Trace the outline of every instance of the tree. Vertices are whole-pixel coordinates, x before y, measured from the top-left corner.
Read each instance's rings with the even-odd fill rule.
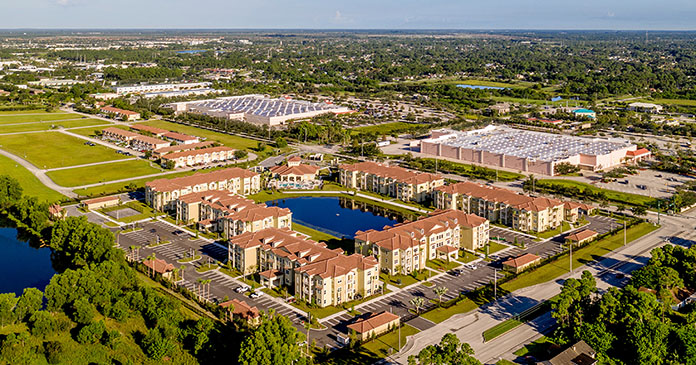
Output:
[[[433,292],[438,296],[439,300],[439,306],[441,306],[442,302],[442,297],[448,292],[448,288],[443,286],[439,287],[437,287],[433,288]]]
[[[4,293],[0,295],[0,327],[3,327],[14,322],[16,318],[14,313],[14,309],[18,301],[18,299],[14,293]]]
[[[303,364],[304,360],[301,356],[299,345],[305,339],[304,335],[295,328],[286,317],[272,314],[268,316],[264,316],[260,325],[247,336],[242,343],[240,352],[238,362],[243,365],[282,364]]]
[[[425,300],[423,297],[417,296],[419,297],[415,297],[410,300],[410,304],[414,307],[415,310],[417,315],[421,314],[420,313],[420,309],[424,306],[425,302]]]
[[[276,147],[281,148],[287,147],[288,145],[287,141],[283,138],[281,137],[279,137],[275,139],[275,143]]]
[[[85,297],[81,297],[76,300],[73,304],[73,320],[80,324],[87,324],[91,322],[96,314],[96,309],[92,303],[90,303],[89,299]]]
[[[55,332],[56,332],[56,322],[52,314],[47,311],[41,310],[36,312],[30,317],[29,321],[29,325],[32,335],[39,337],[44,337]]]
[[[647,213],[647,211],[645,207],[639,206],[635,206],[631,208],[631,212],[635,215],[639,217],[645,216]]]
[[[240,150],[242,149],[234,151],[234,155],[235,159],[242,159],[247,157],[248,156],[248,152],[245,150]]]
[[[420,351],[417,357],[412,355],[408,359],[408,364],[425,365],[455,364],[468,365],[478,365],[482,364],[474,357],[474,351],[468,343],[461,343],[455,334],[449,333],[443,336],[439,344],[427,346]]]
[[[7,175],[0,175],[0,208],[6,209],[18,201],[22,198],[23,189],[18,181],[12,177]]]
[[[170,170],[175,168],[176,166],[176,162],[173,160],[169,159],[168,158],[164,164],[164,166],[165,168]]]
[[[163,335],[160,326],[155,328],[151,329],[143,339],[141,345],[146,355],[151,359],[159,361],[173,351],[175,347],[174,343]]]
[[[114,236],[112,232],[95,224],[89,223],[84,215],[79,217],[69,217],[64,220],[57,221],[52,227],[49,245],[53,251],[54,259],[54,265],[56,264],[62,268],[68,268],[81,267],[93,263],[98,263],[103,261],[112,260],[119,262],[122,258],[114,247]]]
[[[106,329],[105,325],[103,321],[97,321],[89,324],[81,328],[78,332],[76,339],[78,343],[85,344],[93,344],[99,342],[102,338]]]
[[[14,311],[17,319],[23,321],[30,317],[37,311],[41,309],[43,298],[43,293],[39,290],[35,288],[25,288],[22,295],[19,298]]]

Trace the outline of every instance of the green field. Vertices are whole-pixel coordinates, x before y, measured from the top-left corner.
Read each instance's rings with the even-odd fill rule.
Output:
[[[73,133],[84,136],[89,137],[94,136],[96,135],[95,131],[99,130],[100,131],[108,127],[105,126],[103,127],[92,127],[75,129],[71,129],[70,132]],[[121,124],[115,124],[108,126],[109,127],[119,128],[120,129],[127,130],[131,129],[129,127]],[[109,122],[103,121],[104,124],[107,124]]]
[[[121,159],[126,157],[118,154],[112,149],[100,145],[92,146],[85,145],[83,140],[57,132],[36,133],[9,135],[0,136],[0,148],[27,160],[39,168],[51,168],[64,167],[97,162]]]
[[[510,319],[500,323],[495,326],[488,329],[483,332],[483,336],[485,341],[489,341],[515,328],[523,323],[516,319]]]
[[[696,106],[696,100],[682,99],[647,99],[643,100],[639,100],[643,102],[652,103],[666,105],[671,105],[692,106]]]
[[[215,132],[199,128],[169,122],[160,120],[153,120],[143,123],[137,123],[165,129],[177,132],[201,137],[216,141],[233,148],[244,149],[257,148],[258,142],[254,140],[236,136]]]
[[[115,162],[102,165],[88,166],[47,172],[47,174],[53,181],[59,185],[69,187],[85,185],[122,179],[146,175],[154,174],[164,171],[154,164],[144,160],[129,160],[127,161]]]
[[[0,117],[4,116],[8,116],[26,114],[50,114],[43,109],[18,110],[20,111],[14,110],[10,111],[2,110],[2,108],[8,106],[6,105],[0,105]],[[65,113],[60,113],[63,114],[67,114]]]
[[[76,120],[55,121],[45,122],[37,122],[18,124],[6,125],[0,124],[0,134],[21,132],[36,131],[54,129],[54,127],[72,128],[89,126],[111,124],[108,122],[96,119],[78,119]]]
[[[388,135],[394,133],[399,133],[410,130],[421,125],[417,124],[408,123],[400,122],[395,122],[391,123],[387,123],[378,125],[367,126],[354,128],[350,130],[351,132],[370,133],[374,133],[382,135]]]
[[[40,201],[47,201],[54,202],[66,198],[65,196],[45,186],[28,170],[14,161],[7,157],[0,155],[0,174],[8,175],[18,180],[22,188],[25,195],[37,197]]]
[[[46,121],[68,120],[73,119],[79,119],[83,117],[77,114],[67,113],[47,113],[37,113],[15,114],[0,114],[0,124],[15,123],[39,122]]]
[[[639,205],[647,207],[650,206],[654,199],[648,196],[621,192],[613,190],[597,187],[593,185],[573,180],[553,179],[541,179],[536,181],[540,183],[551,183],[553,184],[571,187],[576,187],[582,190],[589,189],[594,192],[598,192],[600,191],[605,193],[608,200],[614,202],[632,206]]]

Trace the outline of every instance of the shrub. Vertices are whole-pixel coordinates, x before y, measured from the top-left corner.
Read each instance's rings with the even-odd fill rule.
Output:
[[[103,321],[97,321],[99,322],[94,322],[86,326],[82,327],[79,331],[77,335],[76,342],[83,344],[93,344],[99,342],[102,338],[106,329]]]

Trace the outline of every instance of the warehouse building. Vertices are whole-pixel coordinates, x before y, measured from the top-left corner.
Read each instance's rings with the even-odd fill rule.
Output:
[[[174,103],[164,105],[173,109],[176,114],[185,113],[201,114],[229,119],[240,120],[259,125],[277,126],[286,124],[289,120],[309,118],[326,113],[334,113],[338,114],[351,112],[348,108],[334,105],[328,102],[315,103],[284,98],[273,99],[260,95],[243,95],[206,100]]]
[[[420,141],[420,152],[425,154],[450,158],[456,160],[544,175],[554,176],[556,164],[568,163],[589,171],[599,171],[612,168],[623,164],[633,157],[629,151],[637,151],[637,146],[624,139],[614,138],[588,138],[523,130],[500,126],[490,126],[481,129],[464,132],[444,129],[432,131],[431,138]]]
[[[158,84],[149,84],[126,86],[118,86],[113,89],[118,95],[134,94],[141,94],[148,93],[165,92],[187,90],[207,88],[211,86],[212,82],[196,82],[194,83],[180,83]]]

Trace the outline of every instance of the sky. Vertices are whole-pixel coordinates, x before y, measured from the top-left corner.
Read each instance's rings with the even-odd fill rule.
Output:
[[[202,29],[206,28],[223,29],[570,29],[646,30],[696,30],[696,0],[430,0],[166,0],[0,0],[0,29],[27,28],[52,29],[107,28]]]

